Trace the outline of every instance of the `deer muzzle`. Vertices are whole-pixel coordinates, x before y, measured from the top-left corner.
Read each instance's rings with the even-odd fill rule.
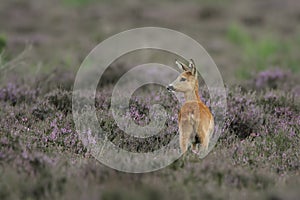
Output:
[[[166,89],[171,92],[175,91],[175,87],[174,89],[173,84],[172,86],[171,84],[167,86]]]

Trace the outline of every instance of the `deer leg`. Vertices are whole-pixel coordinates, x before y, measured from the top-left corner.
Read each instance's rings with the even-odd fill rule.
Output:
[[[192,152],[196,154],[198,154],[197,144],[196,143],[192,143]]]
[[[190,137],[193,131],[193,129],[192,125],[191,125],[187,123],[183,122],[184,123],[180,123],[179,129],[180,135],[180,148],[183,154],[184,153],[186,152],[188,148],[188,144],[190,140]]]
[[[202,144],[203,148],[205,151],[208,150],[209,140],[208,136],[206,134],[203,138],[203,140]]]
[[[204,132],[202,128],[199,128],[197,132],[198,135],[201,141],[201,149],[206,150],[204,151],[208,150],[209,140],[209,136],[205,131]]]

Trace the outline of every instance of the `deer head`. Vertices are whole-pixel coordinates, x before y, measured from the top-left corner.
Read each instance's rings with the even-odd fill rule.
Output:
[[[175,62],[178,67],[183,71],[177,78],[175,81],[167,86],[167,89],[172,92],[181,92],[187,94],[187,93],[191,93],[198,90],[198,83],[197,72],[194,61],[191,59],[188,66],[181,62],[176,60]]]

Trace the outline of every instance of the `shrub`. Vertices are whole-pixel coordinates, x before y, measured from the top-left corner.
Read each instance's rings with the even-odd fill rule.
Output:
[[[270,90],[265,93],[257,93],[254,91],[243,91],[240,87],[229,91],[227,100],[228,104],[228,118],[229,123],[227,124],[229,133],[233,133],[242,139],[250,136],[251,134],[258,135],[275,134],[279,132],[284,132],[288,135],[292,135],[299,131],[299,126],[300,116],[299,118],[300,105],[296,102],[294,97],[284,92]]]
[[[31,89],[30,86],[26,85],[20,85],[16,83],[9,83],[0,89],[0,101],[9,102],[9,104],[10,104],[14,106],[18,104],[20,104],[24,102],[31,103],[35,101],[39,93],[39,90],[37,89]]]
[[[54,106],[56,110],[62,111],[65,115],[72,112],[72,95],[70,91],[66,91],[59,89],[58,89],[49,93],[45,96],[46,100],[47,101],[52,105]]]

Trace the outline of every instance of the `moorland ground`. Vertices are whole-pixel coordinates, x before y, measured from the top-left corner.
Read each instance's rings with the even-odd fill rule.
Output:
[[[71,0],[55,1],[21,0],[2,0],[0,7],[0,136],[0,199],[180,199],[298,199],[300,178],[299,144],[300,136],[300,89],[299,85],[300,61],[299,55],[300,41],[300,3],[295,0],[240,1],[236,0],[220,1],[216,0],[164,1]],[[129,174],[110,169],[95,160],[79,139],[74,126],[72,111],[72,88],[76,73],[85,56],[99,43],[108,37],[121,31],[142,26],[154,26],[170,28],[180,31],[194,38],[207,50],[218,66],[227,89],[227,98],[228,106],[226,126],[214,149],[205,159],[199,160],[189,153],[181,165],[174,164],[158,171],[145,174]],[[137,63],[157,62],[173,66],[174,56],[152,51],[141,51],[124,56],[113,63],[99,84],[95,103],[102,128],[110,134],[110,140],[132,151],[148,151],[155,144],[160,145],[165,144],[177,131],[176,117],[168,121],[166,131],[159,140],[149,140],[144,143],[132,141],[121,133],[108,110],[110,106],[110,96],[113,86],[121,75]],[[150,106],[153,102],[149,99],[159,96],[164,106],[169,109],[168,116],[176,116],[178,106],[171,95],[161,88],[157,87],[156,93],[148,93],[146,89],[141,88],[131,100],[131,115],[137,124],[147,124]],[[200,91],[206,102],[209,96],[202,80]],[[144,99],[139,98],[140,93],[151,95]]]

